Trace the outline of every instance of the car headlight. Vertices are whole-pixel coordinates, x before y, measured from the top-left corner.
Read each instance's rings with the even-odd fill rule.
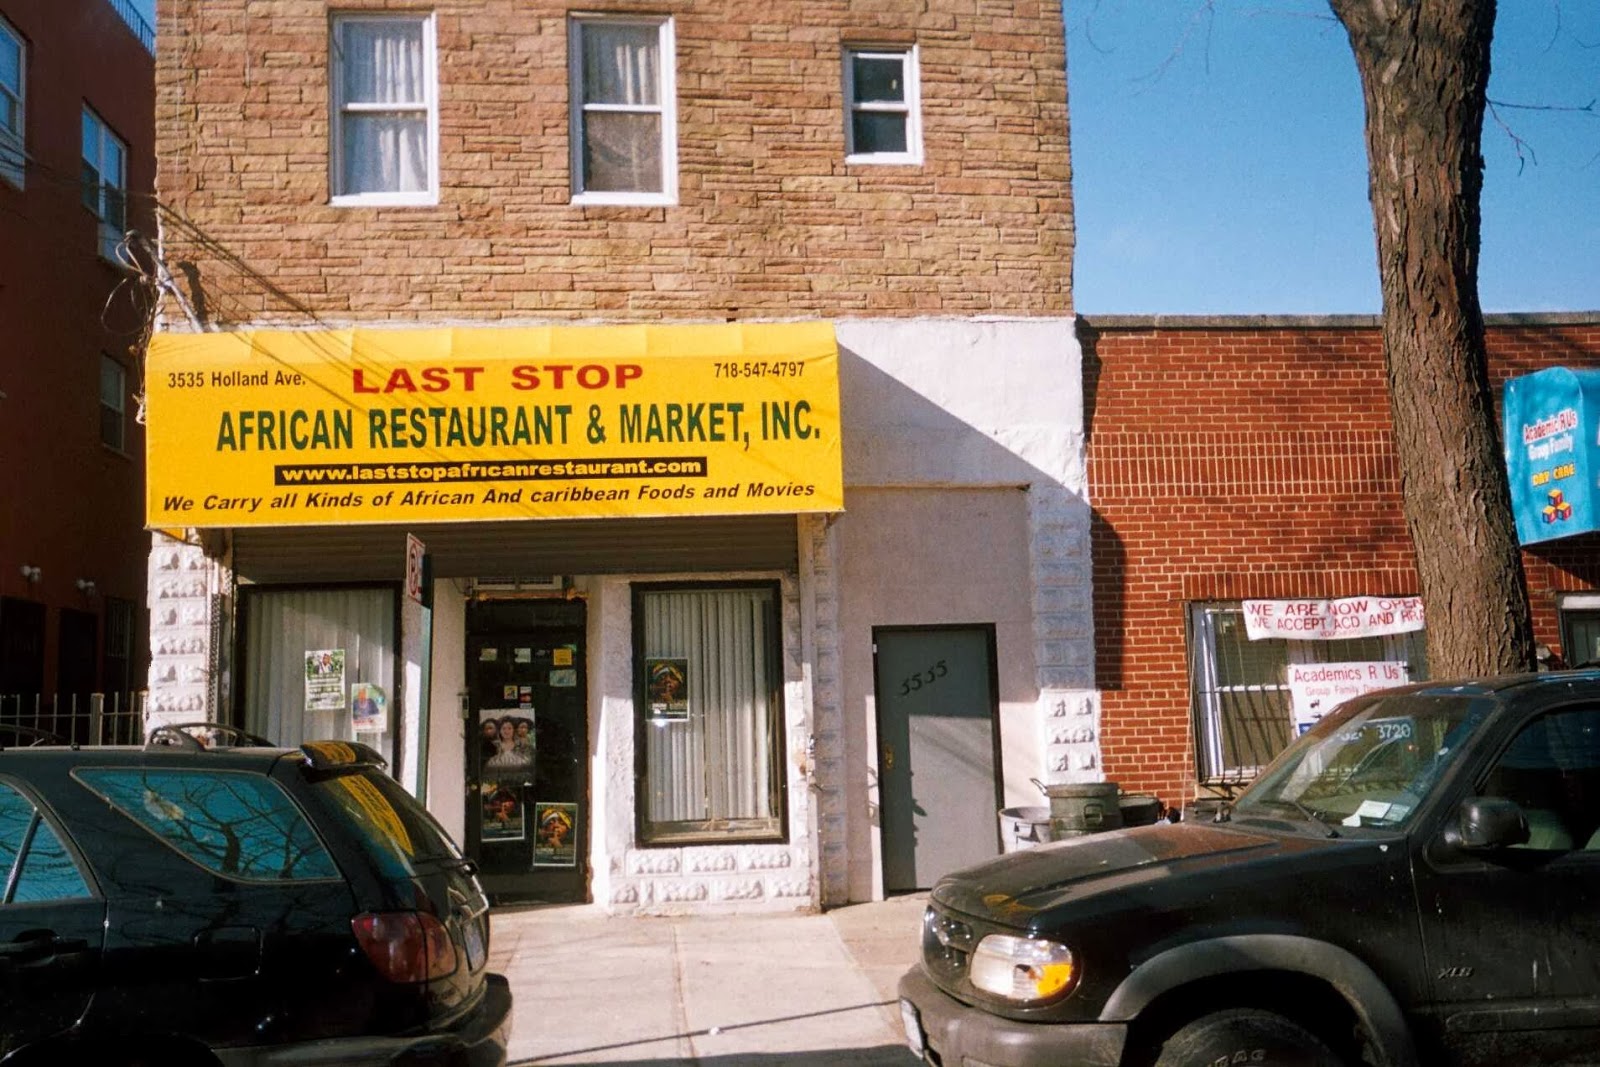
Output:
[[[969,977],[976,988],[1010,1001],[1026,1004],[1043,1002],[1061,995],[1072,986],[1077,976],[1073,955],[1067,947],[1056,942],[995,934],[984,937],[971,958]]]

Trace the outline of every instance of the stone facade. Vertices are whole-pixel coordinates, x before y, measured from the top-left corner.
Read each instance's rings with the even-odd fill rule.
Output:
[[[436,206],[374,209],[329,206],[329,3],[314,0],[176,0],[163,6],[158,87],[160,194],[183,213],[164,228],[168,255],[197,286],[194,303],[203,316],[222,324],[362,320],[606,319],[1065,313],[1070,310],[1071,241],[1063,24],[1059,3],[935,0],[912,6],[800,0],[618,0],[602,10],[673,16],[677,45],[679,196],[675,207],[595,207],[569,203],[567,5],[538,0],[440,0],[436,3],[439,99],[439,201]],[[840,49],[850,43],[915,43],[919,49],[926,164],[919,166],[846,165]],[[353,0],[336,11],[417,10],[415,4]]]

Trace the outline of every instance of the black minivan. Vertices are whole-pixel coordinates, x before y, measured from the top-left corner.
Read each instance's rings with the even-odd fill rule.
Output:
[[[224,730],[165,729],[143,748],[29,747],[0,750],[0,1064],[209,1065],[503,1065],[510,1028],[510,992],[504,977],[488,973],[489,909],[473,869],[433,818],[389,776],[373,750],[350,742],[316,742],[288,751]]]

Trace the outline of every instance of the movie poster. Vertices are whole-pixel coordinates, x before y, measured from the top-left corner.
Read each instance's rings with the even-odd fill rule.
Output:
[[[533,768],[536,753],[535,712],[531,704],[512,709],[480,711],[480,754],[481,764],[487,777],[499,777],[509,772],[513,776],[524,774]]]
[[[645,662],[647,681],[647,700],[650,718],[672,720],[688,720],[687,658],[648,658]]]
[[[579,806],[575,803],[535,802],[534,852],[533,865],[537,867],[575,867],[577,862],[576,822]]]
[[[480,783],[480,795],[482,816],[481,841],[488,842],[521,841],[526,837],[525,808],[519,787],[492,782]]]

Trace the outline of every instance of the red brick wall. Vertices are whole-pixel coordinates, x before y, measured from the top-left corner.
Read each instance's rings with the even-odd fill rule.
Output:
[[[1416,594],[1417,581],[1400,508],[1398,466],[1394,458],[1379,331],[1368,319],[1324,320],[1323,326],[1252,320],[1139,321],[1114,319],[1084,323],[1085,377],[1096,623],[1097,683],[1103,694],[1103,751],[1107,776],[1129,790],[1157,793],[1170,803],[1193,797],[1196,777],[1186,656],[1186,604],[1193,600]],[[1600,364],[1600,315],[1586,321],[1492,325],[1488,336],[1495,390],[1506,378],[1548,366]],[[1539,640],[1557,650],[1556,594],[1600,586],[1600,534],[1561,540],[1524,553]]]
[[[675,21],[680,191],[676,207],[595,207],[569,203],[567,5],[546,0],[435,0],[440,104],[440,199],[437,206],[377,209],[329,206],[328,11],[417,9],[409,0],[273,0],[166,0],[161,9],[158,81],[159,193],[195,224],[167,227],[168,259],[192,264],[207,291],[207,312],[218,321],[419,319],[650,319],[1069,312],[1072,242],[1063,25],[1059,0],[929,0],[919,4],[849,3],[842,0],[616,0],[595,10],[673,15]],[[845,43],[916,43],[919,48],[926,163],[919,166],[846,166],[840,52]]]
[[[105,0],[0,0],[0,14],[26,40],[25,133],[29,161],[20,190],[0,178],[0,320],[6,332],[0,347],[0,594],[45,604],[44,689],[55,691],[60,610],[65,609],[100,615],[99,640],[105,642],[104,600],[111,595],[143,607],[149,542],[143,528],[143,438],[131,396],[125,396],[126,438],[121,453],[105,447],[100,440],[100,380],[102,353],[124,363],[129,394],[139,389],[139,365],[129,347],[141,325],[121,270],[99,258],[97,218],[80,201],[82,111],[89,105],[128,146],[129,225],[153,236],[154,60]],[[133,686],[144,687],[142,622],[134,636]],[[39,566],[42,578],[34,585],[21,580],[23,564]],[[79,578],[95,581],[96,595],[87,597],[75,584]]]

